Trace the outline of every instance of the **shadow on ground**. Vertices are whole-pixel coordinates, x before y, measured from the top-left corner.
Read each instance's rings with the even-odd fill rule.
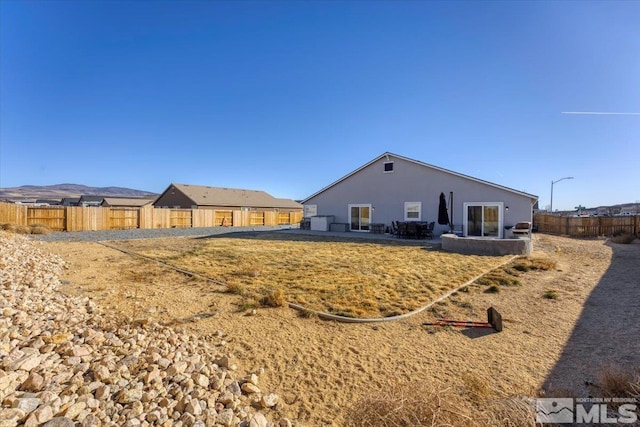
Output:
[[[546,379],[542,389],[549,395],[557,394],[562,391],[570,391],[576,396],[587,397],[591,394],[597,396],[597,390],[589,389],[588,385],[594,382],[600,369],[613,365],[625,368],[640,368],[640,241],[636,240],[633,244],[628,245],[608,243],[613,251],[611,264],[586,301],[579,319],[558,361]]]

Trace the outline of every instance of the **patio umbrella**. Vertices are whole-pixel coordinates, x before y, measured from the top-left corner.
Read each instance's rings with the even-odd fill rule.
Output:
[[[444,193],[441,193],[440,196],[439,206],[438,219],[438,224],[444,225],[448,225],[450,223],[449,221],[449,217],[447,209],[446,200]]]

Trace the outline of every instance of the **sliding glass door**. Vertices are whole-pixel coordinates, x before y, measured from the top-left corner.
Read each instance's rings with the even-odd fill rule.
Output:
[[[351,231],[369,231],[370,227],[371,219],[371,204],[349,204],[349,219],[350,227]]]
[[[464,203],[465,220],[464,223],[464,235],[469,236],[491,237],[502,238],[502,202],[495,203]]]

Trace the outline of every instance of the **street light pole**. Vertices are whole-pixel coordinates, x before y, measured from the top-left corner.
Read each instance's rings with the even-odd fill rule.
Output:
[[[550,211],[553,215],[553,188],[554,184],[559,182],[563,180],[572,179],[574,179],[574,177],[564,177],[555,181],[552,180],[551,185],[551,194]]]

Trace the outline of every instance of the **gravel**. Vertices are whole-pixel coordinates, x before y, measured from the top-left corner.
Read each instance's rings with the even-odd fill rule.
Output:
[[[30,235],[35,240],[51,242],[66,241],[72,242],[77,241],[84,241],[93,242],[97,241],[120,240],[145,239],[171,237],[191,237],[208,236],[251,231],[263,231],[284,230],[298,228],[287,224],[281,226],[232,227],[180,228],[146,229],[114,230],[102,231],[66,232],[56,232],[46,235]]]
[[[279,409],[285,404],[278,395],[268,391],[258,377],[264,373],[264,366],[244,376],[238,375],[238,360],[226,349],[226,343],[235,338],[221,331],[205,336],[192,335],[181,328],[168,327],[143,319],[129,319],[99,307],[88,297],[73,297],[58,291],[60,284],[59,275],[66,266],[62,259],[41,249],[31,240],[23,236],[0,231],[0,392],[0,427],[70,426],[85,427],[201,427],[267,427],[299,425],[279,416]]]

